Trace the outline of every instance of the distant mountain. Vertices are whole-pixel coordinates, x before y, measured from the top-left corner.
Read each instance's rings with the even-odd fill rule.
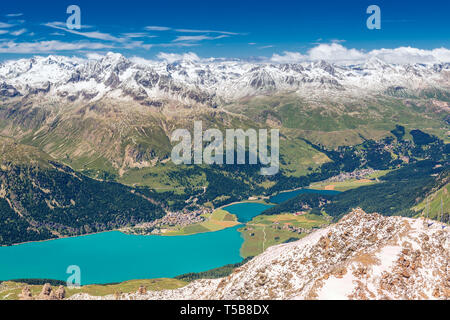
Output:
[[[26,97],[39,95],[50,96],[58,101],[75,102],[92,102],[107,98],[130,100],[159,107],[163,101],[170,99],[183,103],[213,106],[222,102],[230,102],[243,97],[286,91],[293,91],[307,96],[312,92],[318,96],[343,91],[358,96],[370,93],[387,93],[395,95],[413,95],[430,90],[445,91],[449,89],[450,63],[433,64],[395,65],[385,63],[375,57],[360,65],[336,65],[324,61],[296,64],[261,64],[238,61],[209,60],[205,61],[185,60],[170,63],[154,61],[134,62],[119,54],[109,53],[99,60],[85,60],[58,56],[38,57],[6,62],[0,65],[0,95],[5,98]]]
[[[305,145],[303,139],[331,147],[359,144],[366,139],[377,139],[387,136],[398,122],[412,129],[424,129],[441,138],[448,135],[448,114],[450,110],[450,63],[435,64],[393,65],[374,58],[360,65],[336,65],[324,61],[296,64],[282,64],[252,63],[234,60],[182,60],[174,62],[150,61],[126,58],[120,54],[110,53],[98,60],[87,60],[57,56],[6,61],[0,65],[0,134],[12,138],[21,143],[37,147],[55,159],[95,177],[121,177],[134,170],[153,167],[169,160],[172,147],[170,136],[175,128],[192,129],[194,120],[204,120],[204,128],[214,127],[223,130],[229,128],[282,128],[281,154],[285,159],[281,169],[298,175],[327,161],[326,157]],[[128,178],[128,182],[135,183],[140,179]]]
[[[394,217],[384,217],[378,214],[367,214],[359,208],[340,219],[338,223],[317,231],[299,241],[272,247],[262,254],[235,270],[230,276],[220,279],[195,281],[185,287],[173,290],[151,291],[144,294],[134,293],[121,295],[122,299],[162,300],[167,299],[223,299],[227,300],[264,299],[437,299],[445,300],[450,298],[448,279],[448,262],[450,251],[450,230],[448,225],[429,220]],[[77,294],[70,299],[115,299],[115,296],[95,297],[84,294]]]

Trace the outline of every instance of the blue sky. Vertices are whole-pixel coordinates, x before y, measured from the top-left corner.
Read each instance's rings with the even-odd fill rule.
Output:
[[[338,43],[348,48],[363,50],[409,46],[423,49],[450,48],[450,0],[407,1],[351,0],[331,1],[327,0],[299,1],[230,0],[226,1],[183,0],[111,1],[101,0],[53,1],[43,0],[34,2],[17,0],[13,1],[3,1],[0,10],[0,56],[2,60],[38,54],[84,55],[91,52],[103,53],[109,51],[119,52],[127,56],[138,56],[151,59],[161,52],[174,53],[193,52],[202,57],[227,57],[246,58],[263,56],[267,57],[287,51],[294,52],[304,52],[320,44]],[[71,33],[65,25],[68,15],[65,10],[74,3],[81,8],[81,22],[84,28]],[[366,8],[374,3],[381,8],[381,30],[369,30],[366,26]]]

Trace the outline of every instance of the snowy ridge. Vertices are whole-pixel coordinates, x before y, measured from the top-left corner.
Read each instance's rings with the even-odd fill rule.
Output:
[[[374,57],[359,65],[336,65],[324,61],[296,64],[251,63],[243,61],[197,60],[188,59],[172,62],[135,59],[130,60],[119,54],[109,53],[99,60],[87,60],[57,56],[39,57],[6,62],[0,65],[0,98],[6,99],[29,97],[35,95],[47,94],[69,102],[98,100],[105,97],[146,101],[173,99],[185,103],[195,103],[210,105],[254,95],[269,94],[286,91],[295,92],[307,96],[312,92],[347,92],[357,94],[363,92],[382,93],[387,90],[405,90],[411,92],[418,90],[431,88],[443,90],[449,90],[450,63],[402,65],[388,64]]]
[[[222,279],[196,281],[180,289],[143,293],[122,294],[119,299],[319,299],[450,299],[450,229],[444,224],[429,220],[398,217],[385,217],[378,214],[367,214],[358,208],[344,217],[336,224],[316,232],[296,242],[271,247],[265,252],[239,268],[231,275]],[[71,299],[114,299],[114,296],[94,297],[84,294],[78,294]]]

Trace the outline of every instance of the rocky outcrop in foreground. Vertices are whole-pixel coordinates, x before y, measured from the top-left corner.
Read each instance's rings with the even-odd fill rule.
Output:
[[[450,274],[449,269],[450,253],[450,230],[447,225],[428,220],[399,217],[387,217],[377,214],[368,214],[358,208],[341,219],[338,223],[316,232],[296,242],[275,246],[236,270],[230,276],[220,279],[195,281],[185,287],[174,290],[154,291],[143,291],[121,295],[121,299],[277,299],[450,299]],[[70,299],[114,299],[114,296],[94,297],[84,294],[77,294]]]
[[[22,289],[22,293],[19,296],[20,300],[63,300],[65,297],[66,291],[65,293],[65,289],[63,286],[59,286],[59,288],[55,291],[54,291],[49,283],[46,283],[43,287],[41,292],[38,296],[34,297],[32,295],[30,288],[27,286]]]

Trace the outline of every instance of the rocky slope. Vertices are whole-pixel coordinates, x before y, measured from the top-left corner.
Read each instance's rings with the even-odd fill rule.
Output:
[[[60,286],[54,291],[52,288],[50,284],[46,283],[43,287],[41,292],[38,296],[34,297],[33,298],[32,293],[29,286],[24,287],[22,290],[21,294],[19,294],[19,299],[22,300],[63,300],[66,294],[64,286]]]
[[[141,292],[120,295],[119,299],[450,299],[450,230],[447,225],[421,219],[414,219],[399,217],[385,217],[378,214],[367,214],[360,209],[356,209],[341,219],[339,223],[318,231],[296,242],[272,247],[262,254],[236,270],[233,274],[226,278],[214,280],[198,280],[181,289],[155,292]],[[96,297],[80,294],[71,299],[114,299],[118,296]]]

